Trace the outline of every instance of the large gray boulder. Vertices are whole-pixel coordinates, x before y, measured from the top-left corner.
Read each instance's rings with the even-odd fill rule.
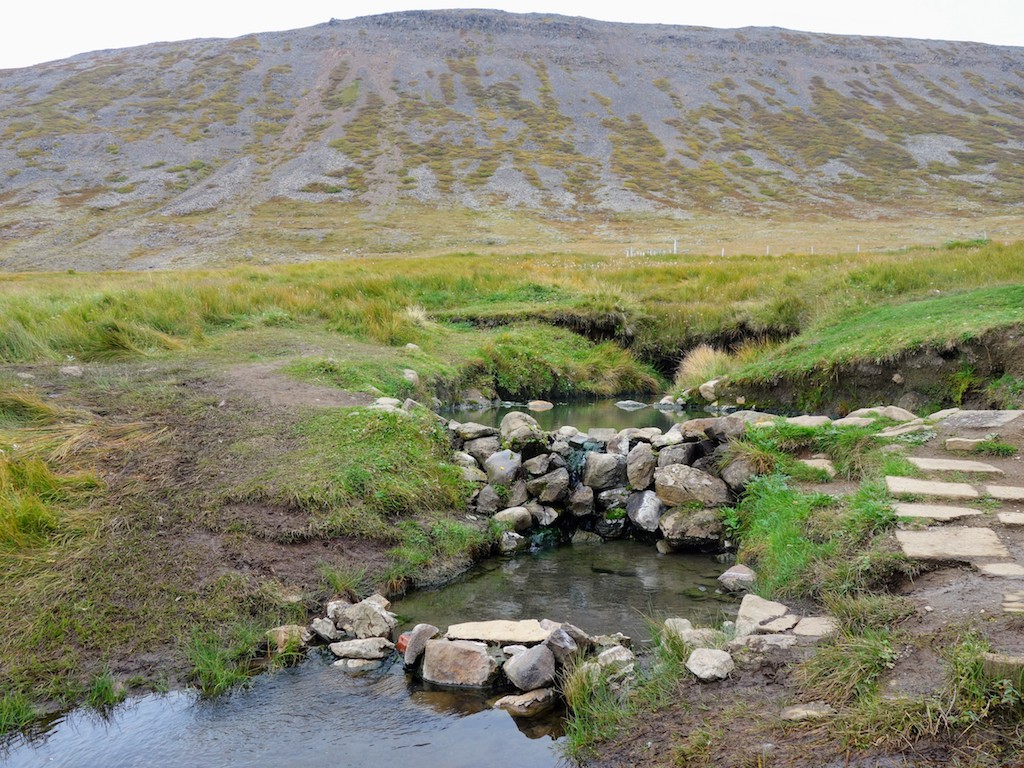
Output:
[[[733,492],[738,494],[742,492],[753,478],[758,474],[757,468],[749,458],[738,456],[720,470],[721,478]]]
[[[544,504],[560,503],[568,497],[570,482],[570,477],[566,468],[560,468],[527,482],[528,492]]]
[[[432,639],[426,642],[422,672],[423,680],[437,684],[461,687],[487,687],[494,683],[500,664],[489,652],[486,643],[462,640]]]
[[[711,551],[719,548],[724,531],[724,527],[716,510],[712,509],[682,509],[661,517],[659,526],[666,541],[675,549],[697,549],[703,551]]]
[[[464,441],[470,441],[485,437],[498,436],[498,429],[472,422],[466,422],[458,425],[455,430],[459,437]]]
[[[547,446],[547,438],[545,433],[534,418],[525,413],[518,411],[512,411],[503,418],[500,427],[500,434],[502,443],[512,450],[520,452],[528,451],[532,456],[539,453]]]
[[[654,473],[657,466],[657,460],[650,444],[645,442],[639,442],[627,453],[627,477],[629,485],[636,490],[643,490],[648,488],[653,481]]]
[[[687,442],[671,446],[667,446],[660,451],[657,458],[657,464],[658,468],[679,464],[692,465],[695,460],[701,457],[703,453],[699,443],[695,442]]]
[[[397,624],[395,615],[386,610],[379,602],[369,598],[349,607],[342,612],[339,627],[359,639],[370,638],[390,638]]]
[[[492,485],[508,488],[516,481],[520,473],[522,465],[522,458],[520,454],[509,450],[501,450],[488,457],[484,463],[484,468],[487,474],[487,480]]]
[[[626,506],[628,518],[639,528],[652,533],[658,530],[660,520],[665,508],[662,502],[654,492],[647,491],[633,493],[629,496]]]
[[[707,507],[725,506],[729,500],[728,488],[722,480],[707,473],[683,464],[677,464],[657,469],[655,473],[655,490],[659,498],[668,506],[675,506],[692,502],[698,502]]]
[[[468,454],[477,461],[480,466],[483,466],[489,457],[501,450],[500,441],[497,436],[488,436],[465,442],[463,448],[464,452]]]
[[[735,665],[730,654],[725,651],[706,648],[698,648],[692,652],[686,662],[686,668],[700,680],[707,682],[725,679],[733,670]]]
[[[512,684],[521,690],[528,691],[545,687],[554,682],[556,671],[556,661],[552,650],[545,644],[539,644],[514,655],[506,661],[503,668],[506,676]]]
[[[609,454],[590,452],[586,454],[582,483],[598,491],[625,485],[627,481],[626,470],[627,461],[625,456],[618,454]]]
[[[569,498],[569,510],[572,515],[576,517],[585,517],[593,514],[595,509],[595,498],[593,489],[585,485],[580,484],[574,489]]]
[[[530,510],[522,506],[515,506],[497,512],[493,517],[496,522],[510,525],[514,531],[521,532],[527,530],[533,525],[533,519]]]

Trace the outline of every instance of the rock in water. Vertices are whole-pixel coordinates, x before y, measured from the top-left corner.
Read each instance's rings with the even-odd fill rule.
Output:
[[[462,640],[432,639],[426,643],[422,673],[424,680],[437,684],[462,687],[487,687],[493,683],[499,668],[499,663],[488,651],[487,644]]]
[[[383,638],[375,637],[332,643],[329,647],[330,651],[339,658],[373,660],[382,659],[395,649],[395,645]]]
[[[540,644],[514,655],[505,662],[504,667],[505,674],[513,685],[524,691],[529,691],[547,686],[554,682],[556,668],[555,657],[551,649],[545,644]]]
[[[542,688],[522,694],[505,696],[497,701],[493,706],[497,709],[503,709],[513,716],[518,717],[535,717],[551,709],[557,701],[557,694],[553,688]]]
[[[415,666],[425,649],[427,642],[436,637],[439,633],[439,629],[433,625],[422,623],[416,625],[408,634],[408,640],[403,655],[404,666],[411,667]]]

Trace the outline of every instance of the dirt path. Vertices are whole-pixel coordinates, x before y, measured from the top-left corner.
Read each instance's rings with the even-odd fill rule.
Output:
[[[236,365],[226,370],[217,386],[217,391],[222,392],[225,398],[247,398],[279,407],[339,407],[362,406],[372,403],[374,399],[372,395],[312,384],[292,379],[280,370],[286,364],[280,361]]]

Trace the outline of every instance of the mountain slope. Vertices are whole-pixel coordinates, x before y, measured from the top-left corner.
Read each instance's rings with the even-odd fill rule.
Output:
[[[540,227],[588,214],[694,214],[891,217],[931,214],[1020,214],[1024,183],[1024,49],[961,43],[805,34],[776,29],[730,30],[608,23],[565,17],[481,11],[433,11],[389,14],[228,40],[198,40],[92,53],[25,69],[0,71],[0,265],[151,266],[231,254],[337,253],[359,248],[360,236],[397,205],[439,230],[435,241],[457,247],[466,220],[428,221],[457,211],[500,210]],[[396,229],[392,249],[408,247],[413,237]]]

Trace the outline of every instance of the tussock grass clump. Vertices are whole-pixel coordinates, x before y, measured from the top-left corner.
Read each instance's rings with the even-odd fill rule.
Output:
[[[8,691],[0,699],[0,737],[10,732],[22,729],[36,719],[40,714],[27,696],[20,692],[14,691]]]
[[[91,475],[57,476],[43,460],[15,458],[0,452],[0,550],[17,551],[41,547],[61,530],[63,505],[81,501],[99,484]]]
[[[686,352],[675,373],[674,385],[677,390],[693,389],[710,380],[721,377],[731,372],[735,367],[734,358],[727,352],[716,349],[707,344],[700,344]]]
[[[218,632],[210,630],[194,630],[186,647],[186,653],[192,666],[192,677],[198,688],[206,696],[217,696],[248,680],[255,671],[254,662],[266,637],[255,625],[239,623]]]
[[[865,697],[873,693],[882,674],[893,667],[899,658],[896,639],[889,629],[865,629],[857,634],[844,633],[818,646],[816,654],[797,668],[797,681],[808,696],[825,700],[837,706]]]
[[[33,393],[13,392],[0,392],[0,428],[39,426],[55,422],[60,417],[60,412],[55,407],[41,399]]]
[[[115,680],[109,670],[105,670],[104,672],[96,676],[89,685],[85,694],[85,704],[94,710],[106,710],[123,701],[126,696],[126,691]]]

